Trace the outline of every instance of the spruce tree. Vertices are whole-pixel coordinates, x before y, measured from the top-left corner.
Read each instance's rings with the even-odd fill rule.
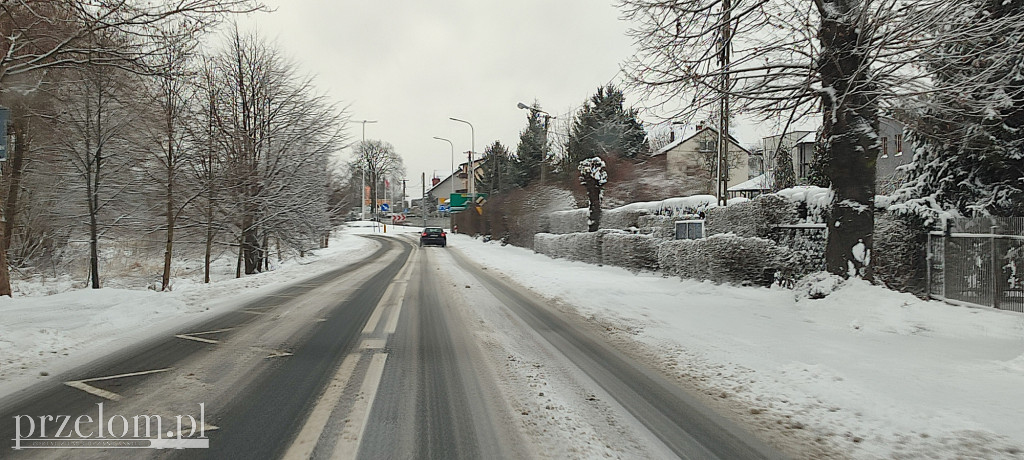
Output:
[[[478,189],[491,195],[497,194],[519,186],[522,181],[523,173],[521,163],[500,141],[496,141],[485,148],[484,159],[481,168],[484,174],[478,182]]]
[[[776,191],[790,188],[796,185],[796,178],[792,159],[792,155],[789,148],[781,144],[781,148],[775,153],[776,159],[774,171],[772,173],[773,180],[772,189]]]
[[[516,172],[517,180],[512,183],[518,186],[524,186],[535,180],[541,179],[544,163],[547,159],[547,154],[549,147],[546,134],[547,128],[545,124],[549,121],[540,114],[541,108],[537,102],[532,105],[527,118],[529,124],[520,134],[520,139],[517,148],[518,168]]]
[[[565,169],[574,169],[582,159],[598,156],[606,157],[615,156],[634,158],[650,153],[644,129],[637,119],[637,109],[624,107],[624,96],[622,91],[610,84],[598,88],[596,93],[585,103],[574,119],[566,148]]]
[[[973,41],[952,41],[932,65],[937,87],[965,88],[968,90],[939,92],[918,100],[917,110],[909,113],[908,140],[916,147],[909,183],[896,192],[905,202],[932,209],[952,210],[964,215],[1024,216],[1024,73],[1024,0],[970,0],[969,5],[975,14],[962,17],[964,24],[988,24],[989,34],[977,36]],[[983,84],[963,84],[979,81]]]

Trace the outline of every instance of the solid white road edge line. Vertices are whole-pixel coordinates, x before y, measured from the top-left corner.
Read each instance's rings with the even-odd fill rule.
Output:
[[[362,353],[352,353],[346,357],[328,385],[316,402],[314,407],[299,433],[282,458],[286,460],[304,460],[310,458],[319,438],[327,424],[331,414],[339,403],[350,378],[351,378],[360,359]]]
[[[346,424],[338,441],[335,445],[331,459],[336,460],[356,459],[367,422],[372,410],[373,403],[382,378],[388,353],[378,353],[373,355],[364,381],[359,392],[361,397],[357,399],[349,415],[350,423]]]

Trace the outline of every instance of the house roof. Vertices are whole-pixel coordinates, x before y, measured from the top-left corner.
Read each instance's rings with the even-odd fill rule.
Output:
[[[756,191],[771,190],[773,179],[772,174],[769,172],[755,177],[749,180],[728,188],[728,191],[732,192],[749,191]]]
[[[705,131],[709,130],[717,134],[717,130],[710,126],[706,126],[687,137],[681,137],[663,147],[651,155],[655,156],[663,154],[696,137]],[[729,138],[732,143],[748,154],[751,154],[748,150],[741,146],[735,137],[729,134]]]

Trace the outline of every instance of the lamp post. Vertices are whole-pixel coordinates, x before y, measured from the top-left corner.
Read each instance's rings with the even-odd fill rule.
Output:
[[[475,130],[473,126],[470,122],[461,119],[450,117],[450,120],[467,124],[471,129],[471,149],[469,153],[469,161],[467,169],[468,181],[468,191],[471,199],[475,201],[476,198],[475,193],[475,174],[473,162],[473,158],[475,149]]]
[[[517,108],[531,111],[530,112],[532,117],[536,117],[538,113],[544,114],[544,123],[543,127],[544,133],[544,144],[545,150],[542,154],[541,163],[541,175],[540,182],[541,184],[545,183],[547,172],[547,137],[550,120],[557,118],[544,111],[525,104],[519,101]]]
[[[451,183],[451,193],[453,194],[455,193],[454,182],[454,145],[451,140],[445,138],[434,136],[433,139],[444,141],[450,144],[451,148],[451,177],[450,175]]]
[[[360,220],[365,221],[365,204],[364,200],[365,188],[365,158],[360,159],[361,178],[360,201]],[[365,125],[368,123],[377,123],[377,120],[361,120],[362,128],[362,142],[365,142]]]

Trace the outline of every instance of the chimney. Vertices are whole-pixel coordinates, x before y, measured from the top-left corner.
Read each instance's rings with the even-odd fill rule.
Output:
[[[432,185],[433,186],[437,186],[441,181],[437,176],[433,177],[431,181]]]
[[[698,132],[704,129],[704,122],[702,121],[697,124],[696,129]]]

